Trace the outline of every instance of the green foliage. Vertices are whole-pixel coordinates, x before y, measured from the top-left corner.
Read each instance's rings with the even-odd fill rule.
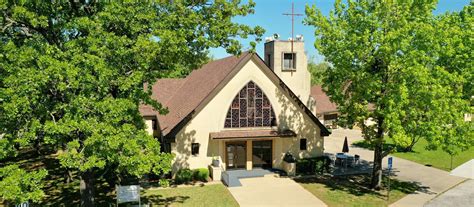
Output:
[[[243,46],[236,39],[254,36],[258,42],[264,31],[261,27],[252,27],[232,22],[233,17],[254,13],[254,3],[243,4],[239,1],[218,1],[210,3],[203,1],[125,1],[2,1],[0,5],[1,15],[0,56],[0,133],[3,137],[0,142],[0,158],[16,155],[16,146],[31,146],[34,142],[62,149],[59,158],[62,166],[82,173],[111,168],[114,172],[139,177],[151,171],[157,174],[169,172],[172,158],[170,154],[162,153],[157,139],[146,133],[143,119],[139,112],[139,105],[144,104],[150,105],[161,113],[166,113],[167,109],[151,98],[151,86],[159,78],[184,76],[207,61],[208,49],[215,47],[223,47],[230,53],[239,54]],[[150,83],[144,90],[145,83]]]
[[[308,62],[308,69],[311,75],[311,85],[321,85],[323,82],[324,72],[329,68],[329,64],[326,62],[319,63],[317,64],[313,62]]]
[[[192,181],[194,177],[194,172],[192,170],[185,168],[186,169],[182,169],[178,170],[178,171],[175,176],[175,181],[177,184],[181,184],[188,183]]]
[[[16,165],[8,165],[8,166],[0,168],[0,196],[5,200],[10,202],[14,204],[18,204],[27,201],[38,202],[44,197],[44,193],[41,189],[43,186],[42,181],[47,175],[47,170],[41,170],[32,172],[28,172],[20,168]]]
[[[316,27],[316,39],[315,46],[332,66],[325,74],[323,87],[333,102],[337,104],[341,113],[339,119],[340,125],[350,127],[356,124],[362,128],[365,139],[375,146],[374,167],[374,177],[377,173],[378,186],[380,186],[381,164],[382,158],[389,152],[383,152],[381,147],[386,136],[392,138],[395,144],[408,147],[421,138],[429,140],[433,148],[440,146],[449,151],[463,150],[474,143],[472,133],[472,122],[464,122],[463,117],[465,113],[473,113],[470,105],[473,68],[472,63],[473,58],[472,35],[472,3],[461,12],[437,17],[433,14],[437,1],[371,1],[367,0],[342,2],[337,0],[334,8],[327,17],[314,7],[306,7],[306,23]],[[367,118],[372,118],[376,124],[365,124]],[[452,24],[457,25],[452,29],[446,29]],[[450,34],[450,30],[459,35]],[[373,111],[368,104],[373,104]]]
[[[193,179],[197,181],[200,181],[207,182],[209,178],[209,170],[206,168],[197,168],[199,169],[194,169],[193,172]]]
[[[307,7],[307,23],[316,27],[316,47],[333,67],[326,71],[323,85],[327,93],[339,107],[341,124],[350,127],[358,123],[364,131],[365,139],[381,144],[384,132],[399,145],[407,145],[413,140],[424,138],[432,141],[433,145],[438,146],[455,136],[456,140],[448,144],[458,148],[466,142],[472,144],[472,127],[465,127],[473,124],[463,122],[463,114],[472,112],[469,106],[470,99],[465,96],[470,90],[467,86],[472,84],[471,78],[473,72],[472,61],[472,44],[462,38],[472,35],[472,30],[456,30],[461,36],[453,36],[446,33],[443,37],[436,35],[447,25],[440,22],[445,17],[435,17],[432,13],[437,1],[423,2],[414,1],[402,2],[380,1],[350,1],[346,4],[336,0],[335,8],[327,18],[316,8]],[[469,23],[456,23],[460,29],[472,24],[472,6],[467,6],[462,15]],[[459,55],[460,63],[455,65],[448,63],[446,55]],[[371,116],[377,124],[367,125],[363,122]],[[463,41],[467,44],[459,52],[454,52]],[[369,110],[369,103],[374,104],[375,110]]]
[[[462,11],[458,12],[444,14],[437,17],[434,24],[435,30],[435,35],[439,43],[435,45],[437,54],[436,64],[445,70],[443,74],[446,78],[443,84],[452,87],[446,87],[444,97],[445,101],[437,101],[436,103],[442,106],[443,111],[439,112],[438,117],[447,117],[447,122],[439,122],[441,133],[427,137],[428,144],[426,148],[432,150],[439,148],[451,155],[457,155],[462,151],[467,150],[474,145],[474,122],[466,122],[461,119],[454,119],[450,116],[463,116],[465,113],[474,114],[474,100],[473,96],[474,92],[474,51],[474,43],[472,39],[474,32],[472,29],[474,26],[474,2],[471,1],[470,4],[465,6]]]
[[[296,165],[296,174],[299,175],[307,175],[322,174],[325,172],[329,172],[329,171],[331,160],[329,157],[325,156],[319,156],[321,157],[307,158],[297,160]]]
[[[163,178],[159,180],[159,184],[160,186],[165,188],[170,186],[170,181],[167,179]]]

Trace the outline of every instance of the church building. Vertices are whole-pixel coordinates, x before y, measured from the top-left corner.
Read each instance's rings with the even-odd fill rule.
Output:
[[[233,56],[209,62],[183,79],[159,79],[153,86],[153,97],[169,109],[169,114],[161,115],[149,106],[143,105],[140,110],[148,127],[148,131],[160,140],[163,150],[174,154],[173,173],[182,168],[205,168],[218,161],[218,167],[224,171],[235,169],[272,168],[283,169],[283,157],[287,152],[297,158],[323,156],[324,136],[331,134],[314,114],[315,100],[311,95],[310,74],[307,69],[307,62],[303,40],[295,40],[292,47],[291,40],[270,39],[265,43],[264,60],[257,54],[245,52],[238,56]]]

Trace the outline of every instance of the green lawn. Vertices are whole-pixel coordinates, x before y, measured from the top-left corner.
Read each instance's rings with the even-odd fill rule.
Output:
[[[12,163],[15,163],[27,169],[47,169],[48,175],[45,179],[44,191],[45,195],[44,199],[37,206],[79,206],[80,202],[79,179],[73,172],[74,178],[70,183],[66,183],[66,171],[60,165],[54,154],[49,154],[41,156],[36,155],[34,150],[26,149],[21,151],[18,156],[7,161],[0,163],[0,166]],[[238,206],[238,204],[224,185],[219,184],[201,186],[177,188],[170,187],[166,189],[154,190],[146,190],[141,194],[143,203],[149,201],[152,206],[232,206]],[[95,197],[97,206],[108,206],[116,202],[115,198],[114,185],[110,186],[103,178],[96,180],[96,193]],[[0,207],[4,206],[0,197]]]
[[[236,201],[227,189],[223,184],[214,184],[210,185],[191,187],[173,188],[173,187],[165,189],[153,190],[147,190],[143,196],[145,201],[146,201],[153,206],[157,205],[160,206],[239,206]]]
[[[442,170],[448,171],[452,170],[450,168],[451,159],[450,155],[440,149],[433,151],[429,151],[425,149],[428,143],[425,139],[420,139],[418,143],[416,143],[413,149],[413,152],[398,152],[392,153],[392,155],[398,157],[416,162],[424,165],[428,165]],[[453,157],[453,168],[454,168],[474,158],[474,150],[472,148]],[[365,141],[360,141],[352,144],[359,147],[370,148]],[[391,145],[392,144],[391,140],[388,140],[387,145]]]
[[[322,177],[299,179],[294,179],[307,190],[331,207],[337,207],[358,206],[363,207],[378,206],[387,206],[408,194],[414,192],[420,187],[415,184],[408,182],[402,182],[391,179],[391,187],[390,200],[387,202],[387,191],[383,190],[377,191],[367,188],[369,181],[369,176],[353,176],[346,178],[340,178]]]

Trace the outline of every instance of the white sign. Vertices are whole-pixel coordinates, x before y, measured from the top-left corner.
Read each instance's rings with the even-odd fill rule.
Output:
[[[29,202],[27,201],[25,202],[20,204],[14,205],[17,207],[29,207]]]
[[[134,202],[140,202],[140,186],[138,185],[130,185],[128,186],[117,186],[117,203]]]

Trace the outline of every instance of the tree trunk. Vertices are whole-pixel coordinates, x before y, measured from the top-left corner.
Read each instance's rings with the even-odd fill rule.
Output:
[[[37,156],[41,156],[42,155],[41,148],[41,144],[39,140],[34,140],[34,146],[35,152]]]
[[[86,207],[93,207],[94,205],[94,175],[92,171],[85,171],[81,176],[80,184],[81,202],[81,206]]]
[[[65,183],[69,184],[73,179],[73,176],[71,170],[68,168],[66,168],[65,171]]]
[[[450,159],[451,157],[450,161],[451,159],[450,166],[450,170],[454,169],[453,168],[453,156],[454,155],[450,154]]]
[[[380,117],[378,118],[376,139],[374,149],[374,154],[373,169],[371,181],[371,188],[376,189],[381,189],[382,185],[381,186],[382,176],[382,160],[384,156],[383,155],[383,146],[384,130],[383,126],[384,118]]]
[[[373,169],[371,181],[371,188],[376,189],[378,189],[377,190],[381,188],[382,174],[382,158],[383,160],[382,151],[383,153],[382,145],[383,147],[382,143],[377,143],[374,147],[374,154]]]

